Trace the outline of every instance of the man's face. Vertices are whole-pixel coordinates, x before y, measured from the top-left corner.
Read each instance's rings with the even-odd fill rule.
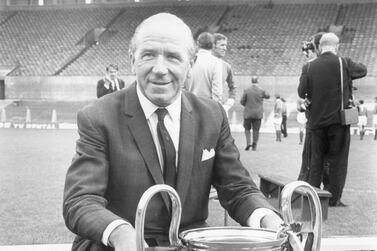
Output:
[[[151,102],[160,107],[164,107],[172,103],[177,97],[190,69],[190,60],[188,50],[188,34],[183,34],[179,25],[171,25],[168,29],[163,25],[159,25],[157,21],[152,25],[146,24],[139,32],[136,39],[136,48],[131,57],[132,66],[133,70],[136,74],[137,81],[143,93]]]
[[[227,49],[227,40],[218,40],[215,44],[215,46],[213,50],[215,56],[219,57],[221,58],[225,56]]]
[[[117,72],[118,72],[115,68],[111,67],[109,67],[107,73],[110,79],[114,80],[117,76]]]

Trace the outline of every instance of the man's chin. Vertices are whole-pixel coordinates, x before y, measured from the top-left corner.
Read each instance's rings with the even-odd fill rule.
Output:
[[[160,98],[155,98],[152,100],[150,101],[157,106],[161,107],[165,107],[171,104],[171,101],[166,99]]]
[[[157,94],[149,95],[148,99],[154,104],[157,106],[161,107],[165,107],[169,105],[173,102],[174,99],[175,98],[170,95],[164,94],[160,93],[162,94]]]

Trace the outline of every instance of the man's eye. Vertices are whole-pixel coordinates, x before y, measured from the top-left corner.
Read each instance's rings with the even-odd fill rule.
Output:
[[[153,53],[147,52],[148,53],[143,53],[141,56],[142,59],[151,59],[153,57]]]
[[[181,57],[179,55],[173,54],[169,54],[166,56],[170,59],[174,60],[181,61]]]

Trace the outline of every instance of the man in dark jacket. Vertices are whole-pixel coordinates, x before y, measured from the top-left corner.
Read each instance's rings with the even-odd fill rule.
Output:
[[[212,50],[212,54],[218,58],[221,59],[223,67],[222,71],[223,81],[223,105],[224,109],[228,112],[228,111],[234,104],[236,93],[236,88],[233,77],[233,73],[232,68],[230,64],[224,60],[228,46],[228,39],[225,35],[218,33],[214,33],[214,46]],[[225,92],[226,89],[228,89],[228,92]]]
[[[321,55],[316,59],[303,66],[300,82],[298,89],[298,93],[301,98],[308,98],[311,102],[308,112],[308,127],[312,132],[312,141],[311,146],[312,156],[310,162],[309,183],[314,186],[319,187],[322,179],[322,174],[324,166],[324,159],[328,160],[330,181],[329,189],[332,194],[330,201],[330,206],[347,206],[341,200],[342,193],[346,178],[348,162],[348,158],[350,142],[350,126],[341,124],[340,114],[341,106],[341,98],[343,98],[344,104],[348,105],[348,99],[350,96],[350,86],[351,80],[366,76],[367,70],[363,64],[353,62],[350,58],[342,58],[344,80],[343,97],[341,91],[340,63],[337,54],[339,43],[339,38],[333,33],[325,33],[320,40],[320,47]]]
[[[63,213],[66,226],[77,235],[71,249],[77,251],[136,251],[135,219],[138,203],[143,193],[149,188],[157,184],[170,184],[177,192],[180,198],[183,210],[179,224],[181,230],[207,226],[209,192],[212,185],[217,191],[219,201],[233,219],[243,225],[253,227],[263,227],[276,230],[280,228],[282,220],[260,191],[239,159],[239,153],[232,137],[224,109],[218,102],[182,91],[182,86],[190,71],[195,49],[190,28],[179,17],[166,13],[159,13],[144,20],[136,29],[130,45],[131,66],[136,75],[136,81],[127,88],[96,100],[78,112],[77,121],[79,137],[76,147],[76,153],[67,172],[64,191]],[[165,192],[149,201],[144,224],[145,230],[144,239],[149,246],[169,246],[170,204],[169,197]]]
[[[117,77],[118,71],[118,66],[114,64],[110,64],[110,65],[106,67],[106,76],[102,79],[100,79],[97,83],[97,98],[99,98],[105,95],[119,90],[124,88],[126,86],[125,85],[124,81]]]
[[[254,152],[257,148],[257,144],[259,137],[259,132],[263,115],[263,99],[269,99],[270,95],[258,85],[258,79],[255,75],[252,78],[252,86],[246,89],[245,89],[240,101],[241,105],[245,106],[244,113],[244,123],[246,142],[246,146],[245,150],[249,150],[251,146]],[[251,127],[253,130],[253,142],[251,145],[251,135],[250,131]]]

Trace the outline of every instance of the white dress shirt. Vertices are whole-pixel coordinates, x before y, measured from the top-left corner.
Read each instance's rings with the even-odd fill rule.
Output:
[[[163,169],[163,157],[160,146],[157,131],[158,116],[155,112],[159,107],[154,104],[149,100],[145,96],[140,89],[139,85],[137,85],[137,94],[143,111],[149,126],[157,151],[161,168]],[[173,142],[176,152],[176,165],[177,167],[178,159],[179,136],[180,130],[181,101],[182,97],[180,92],[178,96],[174,102],[165,108],[166,108],[168,112],[164,119],[164,123],[167,130]]]
[[[161,149],[158,138],[157,132],[157,128],[158,118],[155,112],[159,107],[155,105],[149,100],[145,96],[141,91],[139,86],[137,83],[137,95],[143,111],[146,118],[156,147],[161,168],[163,169],[163,159]],[[168,115],[164,119],[165,126],[171,137],[175,147],[176,151],[176,165],[177,167],[180,126],[181,105],[182,95],[180,91],[177,98],[173,103],[166,107],[165,107],[168,111]],[[113,230],[120,225],[125,224],[131,225],[128,221],[121,220],[115,220],[109,224],[103,233],[102,238],[102,243],[108,247],[108,239]],[[273,213],[272,210],[264,208],[260,208],[255,210],[251,216],[251,221],[252,227],[260,227],[260,221],[265,215]]]
[[[107,77],[105,77],[105,81],[104,86],[106,89],[110,89],[110,88],[115,91],[120,90],[119,82],[117,78],[116,77],[113,81],[111,78]]]

